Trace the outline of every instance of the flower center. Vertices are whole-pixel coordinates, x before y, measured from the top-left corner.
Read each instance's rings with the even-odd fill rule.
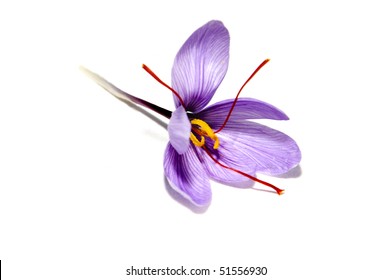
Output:
[[[191,121],[192,127],[192,131],[193,131],[200,136],[200,140],[195,136],[193,132],[191,132],[190,136],[190,140],[192,141],[194,145],[199,147],[203,147],[205,143],[205,137],[208,137],[214,141],[214,145],[213,148],[216,149],[219,147],[219,140],[215,133],[214,132],[206,122],[199,119],[194,119],[192,120]]]
[[[280,195],[284,193],[284,190],[280,189],[273,185],[267,182],[261,180],[244,172],[226,165],[222,163],[216,158],[212,154],[209,150],[205,145],[205,137],[208,137],[214,141],[213,149],[218,149],[219,145],[219,140],[216,134],[220,132],[226,125],[231,115],[236,104],[240,94],[242,90],[245,86],[255,75],[270,59],[267,59],[261,63],[247,80],[242,86],[236,96],[230,110],[227,115],[223,124],[220,128],[215,131],[214,132],[206,122],[199,119],[192,119],[191,122],[192,128],[190,134],[190,139],[195,146],[201,147],[214,162],[223,168],[233,171],[246,177],[254,181],[265,185],[272,188]],[[160,83],[167,88],[171,90],[173,94],[177,97],[181,104],[183,108],[186,108],[185,104],[183,100],[179,94],[173,89],[165,83],[154,73],[147,66],[143,64],[143,69],[145,70],[154,78]],[[199,138],[193,133],[194,132],[197,134]],[[171,115],[167,118],[169,118],[173,115]]]

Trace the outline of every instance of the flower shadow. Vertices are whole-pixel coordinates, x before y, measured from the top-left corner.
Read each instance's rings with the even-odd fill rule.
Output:
[[[192,203],[177,192],[170,186],[168,181],[166,177],[164,175],[164,182],[167,193],[175,200],[180,204],[187,208],[193,212],[197,214],[202,214],[206,212],[209,206],[210,205],[202,206],[204,207],[198,206],[197,206]]]
[[[286,178],[284,179],[291,178],[297,178],[301,176],[302,174],[302,170],[300,165],[297,165],[297,166],[287,172],[286,173],[274,176],[274,177],[281,178]]]
[[[156,123],[160,126],[167,130],[168,124],[157,117],[145,109],[131,102],[127,101],[121,99],[116,97],[117,99],[121,101],[127,105],[131,108],[142,114],[150,119]]]

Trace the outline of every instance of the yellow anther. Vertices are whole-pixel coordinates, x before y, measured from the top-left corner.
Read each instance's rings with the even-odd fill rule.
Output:
[[[213,148],[216,149],[219,147],[219,140],[215,133],[214,132],[207,123],[199,119],[193,119],[190,124],[198,126],[193,130],[195,131],[201,136],[201,140],[197,140],[199,139],[192,133],[191,132],[190,138],[191,140],[196,146],[201,147],[205,144],[205,141],[204,136],[206,136],[210,138],[215,141],[214,144]]]
[[[216,149],[219,147],[219,138],[218,140],[217,135],[214,140],[215,140],[215,142],[213,148]]]
[[[205,140],[204,136],[201,136],[201,142],[191,131],[190,138],[194,145],[199,146],[197,147],[201,147],[205,144]]]

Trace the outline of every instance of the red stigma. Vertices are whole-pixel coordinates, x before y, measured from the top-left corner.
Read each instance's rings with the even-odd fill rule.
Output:
[[[184,102],[180,95],[173,89],[168,85],[161,80],[151,69],[144,64],[143,63],[142,67],[145,71],[151,75],[154,79],[167,88],[173,92],[173,93],[178,99],[183,107],[185,108]]]
[[[270,61],[270,59],[265,59],[255,70],[246,81],[242,86],[238,92],[233,103],[229,112],[227,115],[225,120],[222,126],[217,130],[214,132],[216,133],[220,132],[225,126],[227,123],[231,115],[236,104],[240,94],[243,89],[246,85],[256,74],[264,65]]]
[[[224,168],[227,169],[231,170],[248,178],[254,181],[262,184],[271,188],[276,191],[276,192],[278,195],[282,195],[284,192],[284,190],[277,187],[265,181],[259,179],[244,172],[231,167],[225,165],[220,162],[215,158],[213,156],[208,149],[204,146],[203,147],[203,148],[208,155],[215,163]]]

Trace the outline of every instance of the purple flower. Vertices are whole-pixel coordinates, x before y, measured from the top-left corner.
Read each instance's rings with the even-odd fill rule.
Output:
[[[273,188],[280,194],[283,191],[270,184],[255,178],[257,172],[269,175],[276,175],[285,173],[300,163],[301,153],[295,141],[288,136],[278,131],[249,120],[256,119],[288,120],[287,116],[280,110],[273,106],[262,101],[250,98],[238,98],[241,91],[246,84],[268,60],[264,61],[248,79],[234,99],[225,100],[206,107],[222,81],[227,71],[229,59],[229,32],[220,21],[210,21],[192,34],[181,48],[176,56],[172,70],[172,88],[162,82],[145,64],[143,68],[161,83],[172,90],[174,94],[175,109],[172,113],[153,104],[123,92],[92,72],[84,70],[90,75],[102,86],[118,98],[145,106],[169,118],[168,130],[169,140],[164,157],[164,169],[165,175],[171,187],[177,192],[197,206],[204,206],[210,204],[211,196],[210,179],[229,185],[237,185],[249,180],[257,181]]]

